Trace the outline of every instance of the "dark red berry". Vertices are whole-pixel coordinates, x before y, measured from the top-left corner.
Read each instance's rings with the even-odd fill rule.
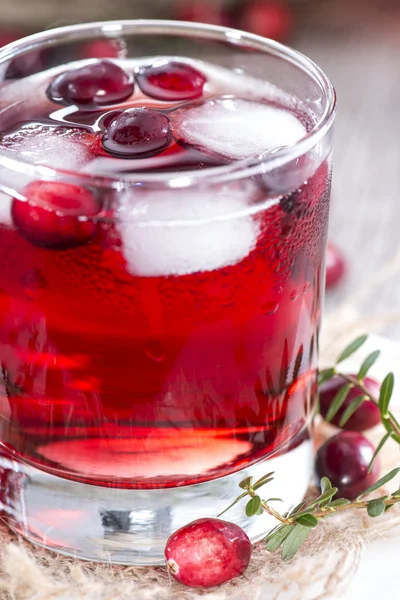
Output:
[[[23,35],[18,33],[7,33],[3,31],[4,32],[0,32],[0,47],[2,47],[13,42],[17,40],[21,37],[23,37]]]
[[[176,3],[174,10],[174,16],[177,20],[218,25],[229,25],[227,17],[221,7],[215,4],[205,2],[197,0],[191,0],[191,2],[187,2],[186,0],[181,0]]]
[[[380,412],[377,406],[370,400],[365,400],[350,418],[343,426],[343,429],[347,430],[360,432],[365,431],[375,426],[381,422]],[[342,376],[337,376],[321,385],[319,398],[320,406],[320,413],[325,418],[333,400],[339,390],[346,384],[346,380]],[[362,390],[357,386],[351,389],[342,407],[331,421],[335,426],[339,426],[340,419],[347,408],[355,398],[363,394]],[[378,399],[380,390],[380,384],[372,378],[365,378],[364,385],[371,394]]]
[[[371,473],[368,473],[368,468],[374,453],[374,447],[364,436],[356,432],[344,431],[327,440],[319,449],[316,458],[316,472],[319,478],[328,477],[334,487],[338,487],[338,494],[350,500],[354,499],[377,480],[379,476],[379,460],[374,461]]]
[[[12,206],[12,217],[15,225],[25,238],[36,245],[53,249],[66,249],[80,246],[90,241],[96,233],[97,225],[91,217],[95,216],[99,211],[99,206],[92,194],[87,190],[76,185],[59,182],[36,181],[27,185],[23,193],[26,199],[25,201],[14,199]]]
[[[170,145],[172,138],[172,132],[169,119],[164,115],[153,110],[145,108],[132,108],[116,114],[110,122],[106,121],[106,131],[103,137],[103,145],[106,152],[128,158],[141,158],[155,154],[165,149]]]
[[[48,97],[55,102],[66,104],[74,104],[82,108],[96,107],[121,102],[133,94],[134,87],[133,78],[116,64],[108,60],[98,60],[82,67],[64,72],[51,83],[47,91]]]
[[[346,270],[346,261],[341,251],[337,247],[335,244],[329,243],[327,248],[326,257],[326,289],[332,288],[339,284],[345,276]]]
[[[195,521],[181,528],[172,535],[167,542],[165,552],[168,570],[175,579],[184,585],[197,588],[207,588],[217,586],[229,581],[243,574],[249,563],[252,550],[251,543],[246,533],[236,525],[219,519],[209,518],[204,518]]]
[[[292,15],[288,6],[282,1],[278,2],[274,1],[253,0],[245,3],[238,19],[237,27],[258,35],[280,41],[286,40],[292,29]]]
[[[199,71],[187,64],[175,62],[163,62],[161,63],[141,68],[137,75],[137,81],[143,93],[155,99],[166,101],[177,101],[193,99],[201,97],[203,92],[203,88],[206,82],[206,78]]]

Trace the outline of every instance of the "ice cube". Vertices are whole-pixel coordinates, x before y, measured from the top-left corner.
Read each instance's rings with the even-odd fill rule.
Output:
[[[31,123],[22,126],[17,130],[3,134],[0,139],[0,148],[16,153],[21,158],[32,164],[36,164],[64,170],[80,170],[90,159],[89,145],[87,141],[88,136],[85,130],[71,127],[55,127],[40,123]]]
[[[283,146],[293,145],[305,135],[306,130],[302,123],[290,112],[268,104],[237,98],[220,98],[198,105],[178,110],[171,115],[174,133],[176,138],[209,152],[235,160],[259,156],[268,151]]]
[[[238,190],[227,186],[217,191],[213,189],[186,190],[182,189],[164,191],[160,190],[140,190],[127,192],[121,196],[119,207],[117,211],[118,227],[123,245],[128,271],[133,274],[145,276],[178,275],[215,270],[228,265],[234,265],[250,253],[256,243],[259,227],[257,221],[249,213],[249,196],[253,190]]]
[[[11,210],[12,198],[6,194],[0,192],[0,224],[7,225],[13,225],[11,214]]]

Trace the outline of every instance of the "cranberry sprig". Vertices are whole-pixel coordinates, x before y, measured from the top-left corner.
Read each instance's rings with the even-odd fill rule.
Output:
[[[324,476],[320,481],[320,495],[315,499],[311,497],[306,498],[288,513],[280,514],[271,504],[282,500],[278,498],[263,499],[257,491],[272,480],[274,473],[268,473],[256,482],[249,476],[238,485],[243,491],[222,515],[238,502],[248,497],[245,511],[248,517],[266,513],[275,518],[279,523],[265,538],[266,549],[271,552],[281,549],[282,560],[288,560],[294,557],[309,535],[312,529],[318,526],[320,520],[335,513],[350,509],[366,509],[369,517],[378,517],[400,502],[400,490],[372,499],[365,498],[380,489],[396,477],[400,472],[400,468],[396,468],[362,491],[355,494],[350,498],[338,497],[339,489],[333,485],[328,477]],[[326,420],[333,420],[341,410],[340,427],[344,427],[355,414],[362,409],[363,403],[371,403],[379,411],[380,419],[387,431],[371,456],[368,473],[372,472],[377,456],[387,441],[391,438],[400,445],[400,425],[389,408],[394,386],[394,374],[389,373],[378,388],[379,394],[374,393],[374,387],[368,381],[367,374],[380,355],[378,350],[366,356],[356,376],[340,372],[339,365],[357,351],[366,341],[368,336],[364,335],[357,338],[343,350],[332,367],[323,370],[319,376],[319,386],[320,394],[325,384],[335,379],[340,384],[324,416]],[[344,432],[329,440],[320,448],[326,450],[327,444],[337,441],[340,436],[361,435]]]

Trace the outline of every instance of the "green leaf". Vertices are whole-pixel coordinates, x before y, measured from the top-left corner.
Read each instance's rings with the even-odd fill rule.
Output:
[[[284,561],[289,560],[294,557],[308,536],[312,528],[297,524],[291,529],[283,544],[282,554],[282,558]]]
[[[320,486],[322,494],[331,489],[332,489],[332,484],[328,478],[326,477],[322,477],[322,478],[320,481]]]
[[[261,486],[270,481],[275,472],[270,472],[263,476],[255,482],[254,487],[253,485],[254,489],[256,489],[255,486],[257,486],[257,488],[261,487]]]
[[[368,373],[370,369],[379,357],[381,353],[381,351],[380,350],[376,350],[367,356],[365,360],[363,362],[359,370],[357,377],[358,380],[361,381],[365,378]]]
[[[311,496],[306,498],[297,505],[290,511],[289,515],[291,516],[299,511],[305,507],[308,502],[313,498]]]
[[[254,484],[252,487],[253,490],[255,491],[268,483],[272,481],[273,481],[274,478],[271,477],[263,482],[264,483],[258,484]]]
[[[258,512],[261,506],[261,498],[258,496],[254,496],[254,497],[250,499],[246,506],[246,514],[248,517],[255,516]]]
[[[318,524],[318,519],[314,517],[311,513],[308,513],[296,518],[296,523],[306,527],[313,528],[317,526]]]
[[[345,360],[358,350],[366,341],[369,335],[365,334],[361,336],[360,336],[347,346],[342,352],[339,356],[336,362],[337,365]]]
[[[220,513],[216,516],[218,517],[222,516],[224,514],[234,506],[242,499],[248,495],[247,492],[245,492],[242,494],[235,500],[225,509]]]
[[[381,515],[382,515],[385,510],[385,505],[383,501],[379,499],[377,499],[369,502],[367,506],[367,511],[369,516],[372,517],[377,517]]]
[[[380,390],[379,403],[379,408],[383,417],[387,418],[388,409],[391,398],[393,393],[394,383],[394,377],[393,373],[389,373],[382,382]]]
[[[251,486],[253,478],[254,477],[247,477],[238,484],[241,489],[246,489]]]
[[[265,503],[268,503],[274,501],[283,502],[283,500],[279,498],[270,498],[266,500],[265,499]]]
[[[386,512],[395,506],[394,504],[390,504],[386,506],[385,507],[385,512]]]
[[[314,505],[318,504],[321,506],[325,505],[335,496],[338,491],[338,488],[334,487],[332,488],[327,490],[316,499]]]
[[[293,525],[282,525],[276,530],[267,536],[266,541],[266,550],[270,552],[274,552],[280,547],[294,527]]]
[[[364,394],[360,395],[355,397],[346,409],[340,419],[339,423],[339,427],[343,427],[348,421],[356,411],[367,398]]]
[[[318,382],[319,386],[320,386],[327,381],[331,379],[335,376],[336,372],[334,367],[326,369],[325,369],[320,372],[318,376]]]
[[[389,473],[380,479],[374,484],[371,486],[360,495],[357,497],[357,501],[363,497],[382,487],[384,485],[396,477],[400,471],[400,468],[395,468]]]
[[[354,385],[349,383],[340,388],[340,389],[335,396],[330,406],[325,419],[327,421],[331,421],[335,416],[345,401],[348,394],[350,390]]]
[[[400,440],[399,436],[395,434],[393,427],[389,419],[390,418],[383,418],[383,416],[381,420],[383,425],[388,433],[391,433],[392,438],[400,445]],[[390,416],[393,418],[393,415]]]
[[[393,434],[389,430],[381,440],[375,450],[369,465],[368,469],[368,473],[370,473],[372,469],[373,465],[374,462],[379,453],[380,452],[387,441],[391,436]]]
[[[350,500],[343,498],[339,498],[335,500],[334,500],[330,503],[329,508],[332,508],[345,505],[350,504]]]
[[[273,476],[269,477],[266,476],[259,480],[252,486],[253,490],[256,490],[260,488],[270,482],[275,478],[271,477]],[[268,475],[272,475],[272,472],[271,474]]]

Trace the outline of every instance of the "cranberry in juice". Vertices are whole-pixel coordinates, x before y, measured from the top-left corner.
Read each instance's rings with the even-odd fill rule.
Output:
[[[19,194],[1,196],[0,267],[0,359],[3,383],[0,401],[0,438],[5,447],[20,460],[54,475],[96,485],[135,488],[173,487],[197,483],[228,475],[267,457],[285,452],[307,438],[316,388],[315,367],[324,278],[322,260],[325,246],[330,177],[328,163],[297,162],[305,176],[294,182],[258,174],[216,180],[215,175],[234,168],[237,161],[258,159],[267,151],[296,143],[312,126],[308,116],[245,85],[239,75],[224,69],[224,77],[218,77],[213,67],[159,59],[152,64],[104,61],[84,63],[31,82],[36,94],[29,106],[11,110],[0,138],[0,149],[31,162],[82,174],[82,181],[62,182],[57,179],[27,180]],[[89,176],[107,173],[125,182],[111,191],[91,184]],[[175,180],[175,186],[159,187],[163,176]],[[186,185],[192,175],[201,176],[196,185]]]

